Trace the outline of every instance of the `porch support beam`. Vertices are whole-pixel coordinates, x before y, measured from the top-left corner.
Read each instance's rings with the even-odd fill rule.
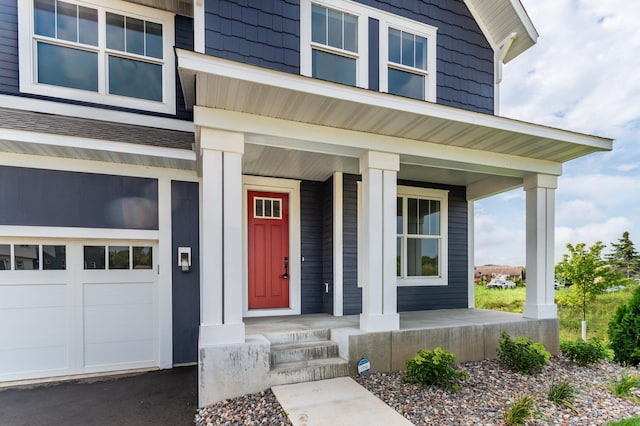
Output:
[[[525,177],[524,182],[524,188],[526,195],[526,300],[523,310],[523,318],[543,319],[557,318],[557,307],[554,301],[554,273],[555,191],[557,187],[557,176],[536,174]]]
[[[241,239],[237,237],[242,234],[242,186],[241,163],[244,146],[244,134],[234,133],[206,128],[201,128],[198,140],[198,149],[201,177],[201,227],[202,231],[201,250],[201,317],[199,347],[221,344],[244,343],[245,331],[242,319],[242,248]]]
[[[363,311],[360,317],[360,329],[367,331],[399,330],[399,315],[397,311],[396,244],[396,219],[397,173],[399,169],[399,155],[369,151],[360,156],[360,172],[362,176],[362,215],[363,245],[360,249],[363,256],[363,297]]]

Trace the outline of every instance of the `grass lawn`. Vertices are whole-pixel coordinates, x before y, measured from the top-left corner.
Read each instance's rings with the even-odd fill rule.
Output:
[[[606,342],[608,341],[607,334],[608,324],[618,306],[626,302],[631,298],[634,287],[630,286],[623,290],[600,295],[593,304],[587,307],[587,335],[589,339],[597,337]],[[525,287],[518,287],[514,289],[488,289],[484,286],[476,285],[475,290],[475,302],[477,308],[521,313],[525,298]],[[560,324],[560,339],[575,340],[581,338],[581,325],[582,313],[581,309],[558,306],[558,313]],[[556,290],[557,293],[571,291],[567,288]]]

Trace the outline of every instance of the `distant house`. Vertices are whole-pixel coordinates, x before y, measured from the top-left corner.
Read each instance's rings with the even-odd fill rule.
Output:
[[[516,278],[520,279],[524,278],[524,267],[516,267],[500,265],[484,265],[486,266],[474,267],[474,277],[481,280],[485,281],[490,279],[498,275],[505,275],[512,279]]]

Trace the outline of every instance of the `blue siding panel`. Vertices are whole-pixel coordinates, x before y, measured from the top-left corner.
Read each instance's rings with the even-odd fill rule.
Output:
[[[249,64],[291,73],[300,74],[299,38],[299,16],[300,10],[298,1],[290,0],[255,2],[240,2],[228,0],[207,0],[205,4],[205,53],[212,55]]]
[[[448,255],[449,285],[445,286],[421,287],[398,287],[398,312],[433,309],[466,308],[468,304],[467,295],[468,291],[467,282],[468,255],[467,248],[468,235],[466,191],[464,187],[459,187],[408,181],[398,181],[399,185],[444,189],[449,191],[449,238]],[[361,313],[362,305],[361,289],[357,287],[357,182],[361,177],[353,175],[344,175],[344,184],[344,311],[344,315],[352,315]]]
[[[323,312],[322,300],[323,278],[323,222],[322,207],[324,191],[324,185],[320,182],[303,181],[300,188],[301,206],[301,255],[304,260],[301,264],[301,313],[306,314]]]
[[[362,290],[357,285],[357,238],[357,183],[360,179],[360,176],[344,174],[343,177],[343,311],[344,315],[356,315],[362,313]]]
[[[493,51],[470,12],[462,0],[430,0],[426,1],[406,0],[355,0],[360,3],[410,19],[437,27],[437,103],[479,112],[493,114]]]
[[[158,184],[156,179],[24,168],[16,167],[0,166],[0,225],[71,227],[109,228],[158,230]]]
[[[380,56],[379,47],[379,21],[371,18],[369,20],[369,89],[372,90],[379,91],[380,68],[379,67]]]
[[[165,267],[172,267],[172,306],[173,364],[179,364],[198,362],[198,336],[200,320],[200,284],[199,275],[200,265],[199,242],[199,183],[190,182],[172,181],[171,186],[172,212],[171,218],[172,228],[172,259],[177,259],[178,247],[191,247],[192,265],[190,272],[182,272],[175,261]]]
[[[0,0],[0,94],[8,94],[78,105],[87,106],[105,109],[132,112],[147,115],[175,118],[192,121],[192,112],[186,110],[179,79],[176,72],[176,115],[171,115],[130,109],[70,100],[20,93],[19,88],[18,55],[18,33],[17,0]],[[182,49],[193,50],[193,19],[177,15],[175,21],[175,46]]]
[[[18,46],[17,37],[18,37],[17,0],[0,0],[0,93],[5,94],[19,94],[18,50]]]

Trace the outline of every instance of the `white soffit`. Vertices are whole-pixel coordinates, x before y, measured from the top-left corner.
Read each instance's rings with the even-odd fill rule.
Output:
[[[176,48],[180,76],[185,90],[185,98],[199,106],[289,121],[429,143],[490,153],[505,154],[520,158],[562,163],[594,152],[612,150],[612,140],[486,114],[482,114],[445,106],[333,83],[239,63]],[[339,141],[344,146],[349,146],[349,140]]]
[[[516,37],[505,56],[503,62],[507,63],[535,44],[537,42],[538,34],[524,7],[519,0],[464,0],[464,1],[488,40],[494,49],[504,40],[508,38],[512,33],[516,32]]]

